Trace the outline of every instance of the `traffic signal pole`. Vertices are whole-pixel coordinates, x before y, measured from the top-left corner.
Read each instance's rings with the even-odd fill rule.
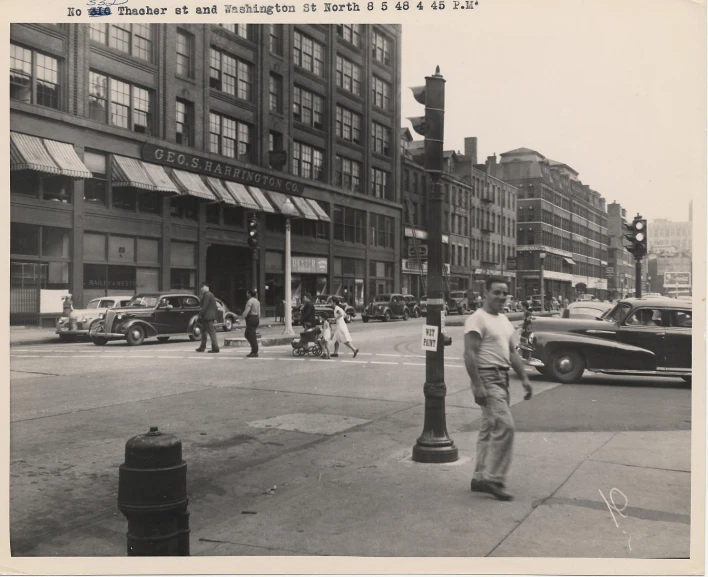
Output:
[[[635,256],[635,294],[636,298],[641,298],[642,294],[642,256]]]
[[[444,379],[444,348],[447,340],[441,332],[441,316],[444,309],[442,239],[443,194],[441,180],[443,169],[444,103],[444,80],[437,67],[435,75],[427,77],[424,92],[421,87],[413,89],[415,98],[426,106],[424,129],[424,165],[431,178],[432,183],[428,199],[429,215],[428,238],[428,268],[427,289],[428,293],[426,325],[438,327],[437,347],[435,351],[426,351],[426,379],[423,390],[425,398],[424,428],[413,449],[412,455],[413,461],[425,463],[450,463],[458,460],[458,450],[447,431],[445,409],[446,385]]]

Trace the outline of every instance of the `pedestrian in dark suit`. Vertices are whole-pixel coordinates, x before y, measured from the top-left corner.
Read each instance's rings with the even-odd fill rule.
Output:
[[[259,325],[260,313],[260,303],[256,297],[256,291],[252,289],[247,290],[248,299],[242,317],[246,323],[245,337],[251,347],[251,353],[246,357],[258,357],[258,345],[256,329]]]
[[[217,309],[216,300],[213,294],[209,290],[207,283],[201,283],[201,290],[202,295],[201,306],[198,317],[202,325],[201,342],[200,347],[196,349],[197,353],[206,351],[207,332],[211,342],[211,349],[208,353],[219,353],[220,350],[214,326],[214,322],[217,317]]]

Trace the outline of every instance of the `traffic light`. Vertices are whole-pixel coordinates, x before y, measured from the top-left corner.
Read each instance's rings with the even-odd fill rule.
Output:
[[[257,215],[252,212],[248,219],[248,244],[251,249],[256,249],[258,246],[258,227],[259,223]]]
[[[416,101],[425,105],[425,117],[410,117],[414,131],[424,137],[424,166],[427,171],[441,173],[443,172],[444,109],[445,93],[445,80],[440,74],[439,65],[434,76],[426,77],[426,85],[411,88]]]
[[[623,228],[624,236],[631,244],[626,247],[629,252],[640,258],[647,254],[647,221],[637,214],[632,223],[623,223]]]

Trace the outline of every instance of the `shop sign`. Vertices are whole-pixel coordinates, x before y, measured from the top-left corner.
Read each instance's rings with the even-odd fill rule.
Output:
[[[425,262],[419,263],[418,259],[402,259],[402,272],[407,273],[411,273],[420,274],[421,272],[425,274],[427,273],[427,263]]]
[[[308,257],[292,257],[292,273],[319,274],[327,274],[328,270],[328,258]]]
[[[142,148],[142,159],[146,161],[166,165],[174,168],[201,172],[219,178],[225,178],[233,181],[277,191],[289,193],[293,192],[304,193],[304,184],[280,177],[272,176],[262,172],[244,168],[224,162],[216,161],[199,156],[169,149],[151,144],[144,144]]]
[[[417,255],[420,258],[428,258],[428,249],[427,245],[417,244],[419,245],[409,245],[408,250],[408,256],[414,259]]]
[[[691,272],[664,272],[664,287],[679,287],[683,286],[687,287],[691,286]]]

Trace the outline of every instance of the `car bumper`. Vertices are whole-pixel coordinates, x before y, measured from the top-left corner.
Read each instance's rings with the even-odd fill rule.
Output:
[[[58,335],[79,336],[84,336],[89,334],[89,329],[72,329],[69,327],[63,327],[58,329],[54,332]]]

